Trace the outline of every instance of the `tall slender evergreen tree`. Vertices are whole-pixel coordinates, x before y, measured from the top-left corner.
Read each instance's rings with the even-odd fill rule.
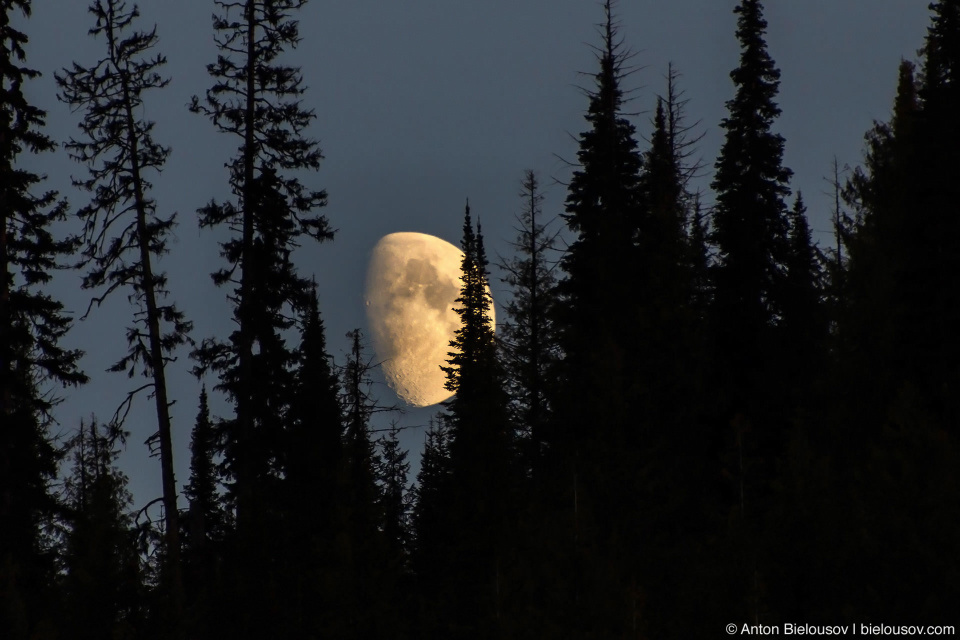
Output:
[[[301,313],[299,346],[296,351],[296,370],[295,393],[286,424],[280,462],[284,473],[279,486],[278,504],[283,532],[283,548],[280,554],[280,577],[285,620],[278,624],[284,635],[296,637],[333,631],[322,626],[333,615],[343,615],[329,590],[324,590],[342,561],[336,549],[336,541],[343,533],[342,512],[349,499],[344,493],[343,473],[344,469],[343,424],[341,405],[341,387],[328,352],[324,326],[314,283],[306,310]]]
[[[857,386],[849,391],[859,396],[860,416],[850,422],[852,427],[876,424],[881,420],[888,399],[895,394],[902,374],[910,369],[911,345],[919,336],[905,334],[905,317],[912,312],[906,308],[913,282],[907,276],[915,267],[910,265],[918,248],[910,187],[916,146],[916,125],[920,108],[914,64],[903,60],[900,65],[896,97],[890,122],[876,122],[865,136],[866,148],[863,166],[855,168],[846,183],[843,196],[855,215],[848,240],[848,262],[844,273],[847,299],[839,327],[843,366],[850,367],[847,378],[856,380],[857,372],[871,371],[871,384]],[[851,431],[848,436],[853,442],[863,436]]]
[[[914,210],[923,212],[923,221],[914,220],[911,237],[915,259],[909,274],[915,285],[904,302],[909,309],[904,332],[916,354],[916,365],[910,364],[911,376],[919,387],[937,388],[935,403],[949,423],[956,424],[960,417],[960,374],[954,365],[960,357],[960,342],[954,329],[960,321],[960,294],[947,283],[960,272],[960,216],[956,215],[960,198],[960,159],[956,150],[960,144],[960,30],[960,3],[956,0],[939,0],[930,4],[931,22],[922,50],[923,63],[918,90],[921,108],[916,124],[918,151],[910,160],[913,174],[910,183],[914,190],[911,199]]]
[[[106,54],[90,67],[75,64],[57,77],[61,99],[72,107],[85,109],[81,139],[72,139],[66,146],[73,158],[89,167],[89,178],[74,183],[94,195],[92,202],[77,213],[84,224],[83,266],[89,268],[82,284],[86,288],[106,288],[105,292],[93,299],[98,305],[117,289],[127,289],[137,306],[133,325],[127,332],[129,351],[110,370],[134,372],[136,365],[142,362],[157,414],[166,538],[164,582],[168,585],[174,625],[178,624],[182,613],[182,587],[177,495],[166,371],[174,350],[188,341],[191,325],[173,303],[163,302],[168,295],[166,274],[156,271],[156,260],[167,251],[167,240],[176,216],[158,216],[156,203],[149,194],[151,174],[160,172],[171,150],[152,139],[153,123],[143,119],[145,93],[166,87],[169,81],[159,71],[166,61],[162,55],[149,56],[158,40],[155,30],[141,32],[134,27],[140,12],[122,0],[97,0],[88,7],[96,22],[90,34],[104,39]]]
[[[716,173],[712,186],[716,194],[711,239],[718,249],[713,278],[715,286],[713,320],[716,344],[720,345],[723,374],[735,381],[734,403],[742,404],[751,393],[749,376],[764,369],[765,340],[781,311],[784,272],[789,246],[785,198],[789,193],[790,170],[782,166],[784,139],[771,130],[780,110],[775,101],[781,75],[768,53],[764,37],[767,26],[759,0],[742,0],[734,10],[738,17],[737,35],[741,48],[740,65],[730,74],[736,88],[735,97],[727,103],[729,115],[720,123],[726,134],[716,165]]]
[[[293,313],[308,307],[310,282],[298,275],[291,256],[303,234],[319,241],[333,237],[326,218],[317,211],[326,204],[326,192],[305,187],[300,176],[319,169],[322,155],[317,142],[304,136],[315,115],[302,106],[303,85],[300,69],[279,63],[279,56],[299,43],[299,25],[294,16],[306,0],[217,0],[213,24],[219,53],[217,61],[206,68],[215,81],[203,100],[194,97],[190,109],[208,117],[219,131],[236,137],[240,143],[237,155],[228,163],[229,183],[235,200],[210,203],[199,211],[201,227],[227,227],[236,234],[221,245],[227,266],[212,275],[218,286],[229,285],[236,329],[226,340],[206,339],[196,353],[201,369],[210,368],[220,376],[219,389],[227,393],[234,406],[235,416],[221,423],[224,471],[229,499],[235,512],[237,548],[243,560],[236,563],[242,615],[233,620],[244,633],[269,635],[275,624],[269,611],[281,605],[275,573],[277,549],[271,535],[278,516],[275,497],[283,456],[284,424],[293,402],[295,357],[282,335],[294,325]]]
[[[279,333],[293,326],[285,314],[289,307],[306,308],[310,283],[298,275],[289,257],[299,236],[306,234],[320,241],[333,237],[325,217],[316,211],[326,203],[326,193],[306,188],[297,177],[283,176],[282,171],[318,170],[322,155],[317,143],[303,135],[315,115],[302,107],[299,98],[305,92],[299,69],[278,64],[276,58],[287,48],[296,46],[300,39],[298,23],[291,15],[305,4],[305,0],[248,0],[241,2],[216,2],[222,13],[213,19],[220,56],[207,70],[216,82],[203,101],[195,97],[190,108],[208,117],[220,131],[240,138],[239,154],[229,163],[229,181],[237,202],[211,203],[199,211],[202,226],[228,225],[239,233],[222,245],[222,254],[230,266],[213,274],[216,285],[234,285],[231,296],[238,328],[226,343],[207,339],[198,353],[201,363],[213,367],[221,376],[221,385],[235,403],[236,417],[227,426],[225,457],[237,511],[237,524],[241,532],[258,514],[251,503],[259,480],[268,470],[280,427],[275,418],[282,413],[283,386],[291,358]]]
[[[453,525],[461,534],[451,561],[451,569],[459,586],[453,598],[448,620],[449,629],[471,637],[487,637],[501,633],[507,617],[505,609],[509,600],[504,569],[510,557],[510,533],[513,526],[516,479],[515,447],[507,409],[507,399],[490,316],[492,301],[488,285],[487,260],[480,226],[474,231],[468,203],[465,209],[462,241],[461,290],[454,310],[461,318],[444,371],[447,376],[446,388],[456,394],[446,404],[446,418],[450,427],[450,458],[452,486],[451,516]]]
[[[344,619],[349,636],[359,638],[374,637],[388,632],[390,622],[383,614],[383,608],[389,605],[383,598],[388,585],[383,582],[384,565],[386,556],[380,508],[381,498],[376,479],[376,469],[379,464],[374,445],[370,437],[370,417],[379,409],[372,394],[370,373],[374,365],[367,353],[362,332],[356,329],[347,333],[350,343],[350,351],[342,373],[342,403],[345,422],[342,497],[344,536],[349,546],[344,556],[346,575],[339,588],[345,598],[346,608],[339,613]]]
[[[560,395],[573,401],[607,407],[607,416],[600,418],[595,406],[565,407],[555,439],[569,451],[579,448],[575,442],[588,436],[582,425],[588,420],[598,422],[589,439],[609,442],[624,437],[622,420],[614,418],[616,397],[628,397],[627,353],[621,349],[635,315],[625,308],[624,292],[633,290],[635,246],[641,224],[642,195],[640,181],[643,160],[635,138],[635,128],[623,112],[623,92],[621,84],[627,74],[629,57],[618,35],[611,2],[604,3],[605,21],[601,26],[602,45],[598,50],[600,70],[595,75],[596,88],[589,92],[589,107],[585,117],[591,128],[580,135],[579,163],[569,184],[563,217],[574,237],[560,264],[566,275],[557,285],[562,302],[557,318],[562,328],[558,337],[565,356],[559,369],[565,389]]]
[[[695,178],[702,176],[703,160],[696,157],[698,146],[706,134],[698,131],[702,123],[701,119],[692,122],[688,120],[687,106],[690,101],[684,90],[680,88],[679,82],[682,75],[671,62],[668,67],[665,77],[667,84],[666,91],[661,97],[666,113],[665,121],[668,140],[680,172],[680,181],[682,185],[687,207],[692,209],[692,200],[695,194],[690,190],[690,182]]]
[[[512,297],[506,306],[508,318],[503,324],[500,342],[504,351],[504,372],[509,385],[514,423],[522,429],[525,442],[525,465],[529,468],[539,467],[545,444],[545,432],[550,421],[549,379],[558,355],[553,321],[556,303],[555,246],[556,233],[548,229],[549,222],[544,222],[542,208],[543,195],[538,177],[533,170],[524,171],[520,195],[524,206],[517,218],[517,236],[513,244],[518,256],[501,261],[500,268],[505,274],[503,279],[511,288]]]
[[[727,104],[728,116],[720,123],[725,132],[712,186],[716,196],[710,238],[716,249],[712,278],[711,338],[714,345],[712,378],[714,413],[713,438],[724,450],[722,471],[729,480],[727,497],[716,496],[714,511],[718,519],[733,512],[737,516],[728,530],[734,551],[729,552],[731,579],[741,585],[739,594],[744,616],[757,617],[766,611],[762,569],[758,564],[756,532],[769,503],[776,461],[782,450],[788,420],[784,410],[783,372],[790,366],[778,348],[790,244],[786,199],[791,171],[782,165],[784,138],[772,130],[780,109],[775,102],[781,75],[768,51],[765,39],[767,25],[760,0],[742,0],[734,10],[738,18],[736,34],[741,49],[739,66],[730,73],[736,93]]]
[[[566,366],[562,367],[574,385],[575,372],[582,371],[584,379],[594,377],[592,367],[610,367],[608,376],[597,384],[607,388],[618,375],[616,357],[595,357],[594,346],[600,343],[601,348],[616,349],[610,344],[630,315],[622,310],[623,292],[629,289],[634,244],[640,224],[640,174],[643,162],[635,138],[635,129],[623,112],[623,91],[620,85],[629,70],[626,66],[631,56],[623,48],[612,12],[612,2],[604,4],[605,21],[601,26],[602,45],[598,50],[600,70],[595,74],[596,88],[588,92],[590,102],[586,117],[591,129],[581,133],[578,163],[569,184],[563,217],[574,238],[560,264],[567,276],[559,282],[559,292],[563,299],[560,318],[564,327],[560,338],[565,354]],[[577,396],[592,396],[584,388]],[[590,363],[595,359],[603,360],[603,365]],[[559,438],[574,437],[568,433]]]
[[[199,557],[208,553],[211,545],[222,532],[221,528],[223,524],[220,509],[214,453],[216,447],[215,434],[209,410],[208,396],[205,385],[201,390],[198,412],[192,433],[190,446],[191,454],[189,482],[184,486],[184,492],[189,502],[186,527],[187,539],[186,547]]]
[[[189,635],[198,636],[211,635],[216,626],[214,620],[223,610],[219,608],[220,576],[223,572],[225,538],[229,523],[219,493],[216,463],[214,458],[217,447],[215,430],[210,414],[206,387],[202,386],[198,411],[192,432],[190,447],[191,454],[189,479],[183,490],[189,504],[183,523],[185,595],[186,604],[185,623]]]
[[[936,503],[939,517],[956,520],[955,501],[940,492],[955,483],[943,480],[944,470],[957,468],[956,448],[944,445],[952,440],[960,411],[956,391],[960,383],[956,362],[960,349],[953,330],[959,320],[956,288],[952,284],[958,265],[957,187],[960,90],[960,2],[946,0],[930,3],[931,19],[918,73],[911,62],[902,61],[891,119],[875,123],[867,133],[864,163],[848,179],[844,194],[855,215],[847,246],[843,313],[838,320],[842,359],[838,375],[846,385],[843,401],[834,407],[837,434],[831,438],[833,456],[856,469],[847,478],[863,521],[879,523],[872,531],[873,549],[856,549],[856,557],[871,568],[869,580],[878,583],[890,582],[909,566],[914,580],[946,598],[954,597],[957,564],[946,559],[957,557],[957,539],[939,534],[940,526],[926,527],[928,505]],[[924,607],[934,616],[944,616],[943,599],[915,598],[911,587],[903,584],[896,598],[873,595],[857,599],[856,606],[864,611],[880,611],[893,618]],[[882,464],[860,463],[847,450],[865,444]],[[872,568],[872,552],[894,560]],[[924,539],[923,552],[909,540]],[[850,547],[862,542],[851,535]],[[907,471],[922,466],[923,473]]]
[[[639,356],[634,325],[637,319],[637,246],[643,221],[642,156],[636,141],[635,128],[624,111],[624,80],[630,72],[630,53],[624,49],[613,13],[613,1],[603,3],[605,21],[600,26],[601,44],[597,49],[599,69],[594,76],[595,86],[588,91],[589,105],[585,117],[590,127],[580,135],[577,165],[569,182],[563,217],[574,237],[560,263],[565,275],[558,283],[557,325],[562,357],[556,369],[558,383],[553,422],[548,437],[556,494],[551,500],[557,536],[565,539],[566,552],[553,563],[566,566],[567,579],[550,588],[562,590],[551,598],[562,603],[554,613],[574,638],[586,633],[617,634],[624,631],[612,610],[631,600],[621,587],[630,581],[618,573],[632,571],[631,562],[613,563],[612,557],[622,557],[631,521],[637,512],[631,480],[634,471],[631,457],[639,438],[638,422],[631,408],[636,388],[635,364]],[[626,535],[614,541],[615,530]]]
[[[40,73],[25,66],[27,35],[10,24],[15,10],[30,15],[30,0],[9,0],[0,6],[0,230],[0,484],[3,493],[0,512],[0,635],[15,640],[30,637],[55,618],[51,588],[54,570],[51,553],[41,537],[40,525],[51,517],[56,506],[48,484],[56,475],[57,455],[47,432],[56,398],[51,392],[53,385],[78,385],[87,379],[76,365],[81,353],[58,345],[71,325],[62,304],[44,292],[62,258],[71,254],[78,245],[75,239],[56,239],[51,227],[66,218],[67,206],[54,191],[39,192],[43,178],[20,164],[21,153],[38,154],[54,150],[55,144],[42,132],[46,113],[29,102],[25,93],[26,85]]]
[[[327,350],[324,324],[319,309],[319,303],[314,283],[307,307],[302,316],[300,344],[298,348],[297,393],[287,430],[288,443],[284,448],[284,475],[296,502],[334,485],[343,463],[343,413],[341,405],[341,386],[333,366],[332,357]],[[322,520],[330,515],[322,507],[318,515]]]
[[[683,340],[662,336],[662,331],[671,327],[678,328],[682,326],[679,316],[686,308],[690,296],[686,249],[686,208],[683,171],[671,137],[668,107],[662,100],[658,99],[651,145],[645,156],[645,171],[641,180],[643,199],[643,214],[637,243],[638,265],[635,272],[642,306],[648,309],[640,314],[642,324],[638,331],[654,334],[649,341],[680,344]],[[653,327],[651,323],[663,323],[658,327]]]

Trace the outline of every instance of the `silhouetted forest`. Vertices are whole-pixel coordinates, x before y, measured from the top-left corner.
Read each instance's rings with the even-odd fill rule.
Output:
[[[0,637],[6,640],[245,638],[715,638],[727,624],[956,624],[960,590],[960,258],[960,0],[934,0],[919,63],[901,62],[891,117],[866,131],[863,164],[846,174],[830,166],[835,241],[827,249],[814,245],[803,198],[791,189],[782,136],[775,133],[780,72],[766,45],[763,8],[758,0],[740,0],[735,10],[740,55],[721,127],[725,140],[711,171],[695,159],[701,126],[689,120],[679,73],[671,67],[653,116],[640,132],[625,107],[632,61],[609,0],[605,1],[579,145],[563,204],[544,201],[540,175],[520,175],[516,240],[499,265],[490,265],[482,231],[467,207],[463,214],[461,322],[444,369],[452,396],[432,422],[415,482],[395,428],[375,438],[369,380],[375,364],[360,329],[353,333],[346,363],[331,358],[315,283],[298,272],[291,255],[301,243],[333,241],[324,192],[310,186],[324,156],[304,131],[314,120],[299,69],[279,62],[301,36],[296,14],[305,0],[217,0],[212,32],[220,53],[208,66],[211,88],[188,107],[237,144],[228,164],[231,198],[198,208],[200,226],[218,230],[222,267],[211,276],[231,305],[233,333],[218,339],[195,335],[159,265],[168,247],[174,217],[162,217],[149,183],[170,153],[143,113],[168,85],[158,35],[125,0],[92,0],[89,26],[103,56],[88,66],[67,61],[57,79],[60,95],[81,120],[77,138],[55,142],[43,133],[45,113],[28,101],[22,88],[35,77],[10,16],[30,12],[30,0],[5,0],[0,15]],[[154,445],[162,472],[162,520],[140,519],[117,462],[127,436],[122,420],[135,394],[109,420],[86,415],[68,442],[51,437],[57,393],[82,393],[81,352],[59,346],[72,321],[46,285],[60,269],[79,269],[95,303],[113,294],[130,299],[127,350],[111,369],[137,379],[157,410]],[[190,477],[176,487],[165,367],[177,353],[191,356],[197,376],[212,375],[231,412],[212,416],[206,388],[199,388],[190,449]],[[24,156],[68,152],[85,173],[73,182],[88,204],[74,211],[21,163]],[[487,283],[499,277],[511,290],[501,331],[492,331]],[[56,237],[69,218],[78,220],[78,235]],[[697,191],[695,177],[713,175],[709,191]]]

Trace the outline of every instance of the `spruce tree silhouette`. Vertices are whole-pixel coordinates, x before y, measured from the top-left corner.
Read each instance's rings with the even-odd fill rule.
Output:
[[[323,620],[338,613],[330,593],[323,591],[329,575],[338,568],[339,556],[334,549],[336,540],[343,530],[341,512],[345,498],[342,476],[344,466],[343,421],[340,398],[341,389],[327,345],[324,325],[314,282],[307,307],[301,315],[294,399],[285,429],[281,461],[284,476],[280,483],[278,500],[283,526],[283,545],[280,570],[287,627],[282,630],[288,636],[322,635]]]
[[[542,458],[544,454],[546,431],[551,420],[549,396],[550,376],[558,356],[553,319],[556,309],[556,232],[548,229],[549,221],[544,221],[542,209],[543,195],[539,179],[534,171],[526,170],[522,179],[520,197],[523,203],[521,213],[516,216],[517,235],[511,246],[518,253],[514,257],[500,260],[499,266],[504,275],[502,280],[511,287],[511,298],[505,307],[508,317],[502,326],[500,341],[504,370],[511,398],[512,421],[522,430],[519,434],[526,443],[523,447],[523,464],[539,481],[543,480]]]
[[[616,634],[626,631],[618,621],[633,619],[623,610],[637,603],[627,586],[633,568],[621,546],[631,534],[629,521],[636,514],[632,486],[631,442],[636,442],[638,422],[631,408],[635,385],[636,323],[636,245],[642,223],[641,155],[635,137],[635,128],[624,112],[623,82],[629,73],[631,54],[624,49],[613,13],[613,2],[603,4],[605,21],[599,26],[601,45],[595,50],[600,70],[594,74],[595,87],[586,92],[590,102],[585,116],[590,128],[580,135],[577,157],[562,216],[574,237],[560,263],[565,275],[556,286],[560,300],[555,320],[563,356],[556,368],[557,396],[552,400],[555,418],[548,437],[556,494],[552,499],[558,538],[565,538],[564,553],[553,562],[565,565],[569,578],[547,588],[561,590],[550,598],[563,604],[555,613],[561,627],[569,630],[570,637],[582,637],[589,633]]]
[[[716,194],[711,239],[717,248],[717,257],[713,272],[714,288],[713,322],[719,355],[717,365],[734,385],[730,392],[731,411],[745,411],[758,376],[764,370],[770,329],[781,312],[784,269],[788,253],[788,224],[784,199],[789,193],[790,170],[782,166],[784,139],[770,129],[781,111],[774,101],[779,87],[780,73],[768,53],[764,37],[767,26],[759,0],[744,0],[734,9],[738,16],[737,36],[741,46],[740,65],[730,74],[736,88],[735,97],[726,104],[729,114],[720,124],[726,133],[716,165],[716,172],[712,187]]]
[[[77,365],[81,352],[59,346],[71,324],[62,304],[44,291],[57,269],[63,268],[60,260],[74,252],[78,245],[76,238],[56,238],[52,227],[66,218],[67,206],[54,191],[41,191],[43,177],[21,166],[21,154],[39,154],[54,150],[56,145],[42,131],[47,114],[27,101],[26,85],[41,74],[25,65],[27,35],[10,25],[15,10],[30,16],[30,0],[13,0],[0,7],[0,119],[0,424],[0,486],[4,494],[0,506],[0,580],[4,605],[0,610],[0,635],[15,640],[31,637],[45,626],[55,626],[54,595],[51,591],[55,569],[40,527],[49,522],[57,506],[49,488],[57,472],[57,454],[47,430],[57,398],[50,392],[53,385],[76,386],[88,380]]]
[[[210,413],[206,387],[202,386],[198,411],[192,432],[190,447],[191,454],[189,479],[183,490],[188,500],[188,509],[183,520],[183,553],[185,596],[185,625],[188,635],[207,636],[215,633],[215,618],[224,613],[219,593],[223,587],[219,580],[223,572],[225,536],[230,525],[219,491],[215,453],[217,446],[215,429]]]
[[[456,394],[445,405],[444,419],[449,426],[450,440],[449,446],[452,489],[449,518],[457,535],[448,567],[457,586],[450,596],[451,607],[448,613],[448,632],[465,637],[485,638],[498,635],[506,621],[505,606],[509,599],[509,586],[503,570],[511,554],[516,478],[515,446],[507,409],[507,398],[490,315],[493,301],[488,289],[487,260],[480,225],[474,230],[468,202],[465,208],[462,240],[461,287],[454,310],[461,319],[447,359],[448,366],[441,366],[447,377],[446,388]]]

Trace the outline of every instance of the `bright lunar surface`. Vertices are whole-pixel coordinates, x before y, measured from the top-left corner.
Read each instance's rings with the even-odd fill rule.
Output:
[[[400,398],[410,405],[424,407],[444,401],[453,395],[444,388],[446,376],[439,366],[446,364],[451,348],[449,344],[460,325],[460,317],[453,311],[461,286],[461,262],[463,254],[459,248],[439,238],[422,233],[400,232],[384,236],[373,249],[366,280],[366,309],[374,346],[388,383]],[[493,322],[494,311],[491,305],[490,314]]]

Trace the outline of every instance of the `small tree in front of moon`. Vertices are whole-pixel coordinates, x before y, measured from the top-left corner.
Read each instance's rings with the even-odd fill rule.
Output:
[[[489,638],[504,623],[505,605],[510,601],[504,569],[508,563],[514,527],[512,505],[517,482],[515,454],[502,372],[489,315],[492,301],[487,285],[487,262],[479,223],[474,234],[468,203],[465,210],[461,292],[455,312],[461,317],[461,327],[456,331],[445,372],[448,379],[446,388],[456,395],[446,403],[445,419],[450,430],[451,499],[450,503],[452,530],[461,532],[451,556],[450,570],[462,588],[451,595],[450,619]]]

